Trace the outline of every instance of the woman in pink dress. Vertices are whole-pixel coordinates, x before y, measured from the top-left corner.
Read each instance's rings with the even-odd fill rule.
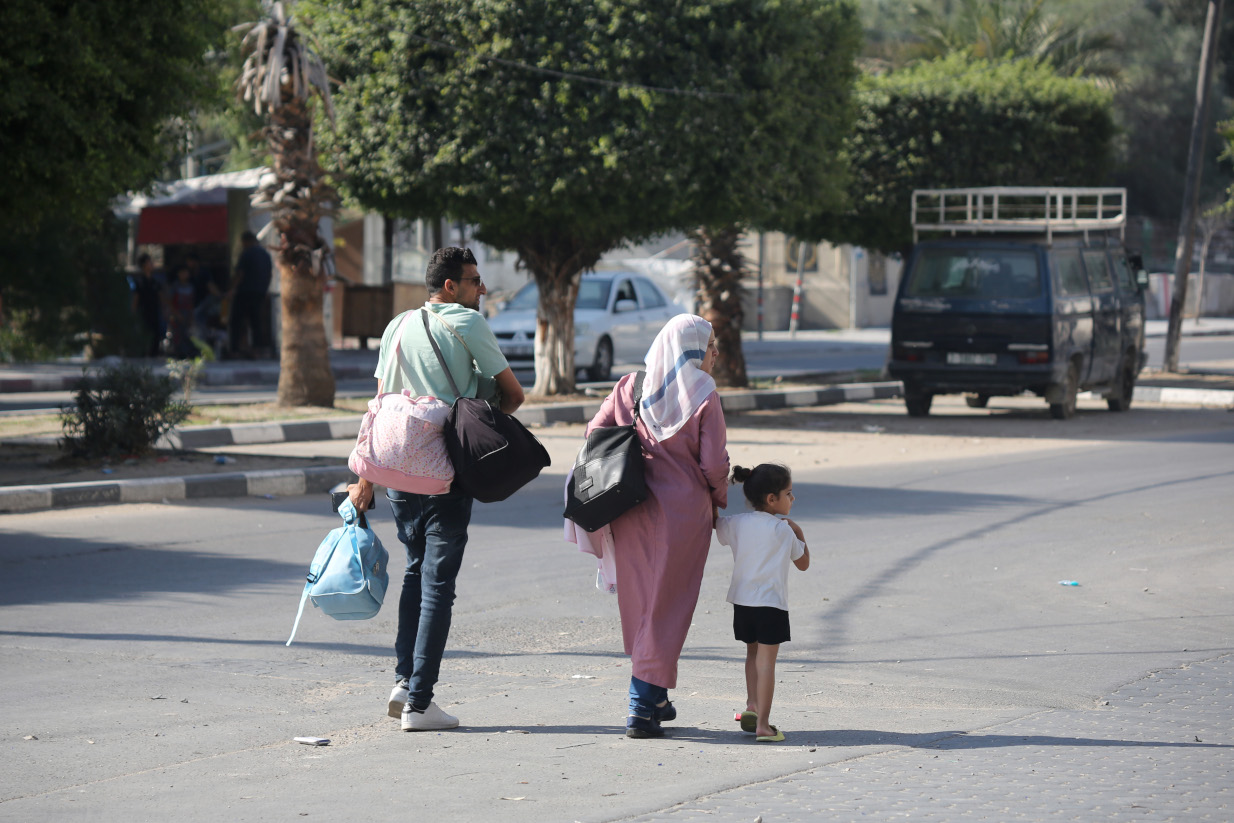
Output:
[[[696,606],[715,521],[716,507],[726,507],[729,469],[724,416],[711,371],[718,353],[710,324],[698,316],[680,315],[667,322],[648,351],[637,430],[643,450],[649,498],[611,523],[611,548],[625,651],[633,659],[626,736],[637,738],[662,736],[661,722],[676,719],[676,710],[668,698],[667,690],[676,687],[677,664]],[[627,375],[618,382],[587,429],[634,423],[633,396],[635,375]]]

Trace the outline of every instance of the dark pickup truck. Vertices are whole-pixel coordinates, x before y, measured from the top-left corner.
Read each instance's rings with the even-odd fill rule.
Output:
[[[894,307],[889,373],[903,382],[907,412],[913,416],[926,416],[936,394],[966,393],[969,406],[985,407],[990,397],[1032,392],[1045,398],[1054,418],[1067,419],[1075,413],[1077,392],[1089,390],[1104,396],[1111,411],[1129,409],[1137,376],[1145,361],[1143,281],[1120,239],[1125,193],[1115,206],[1108,202],[1123,190],[1033,189],[997,188],[924,192],[933,199],[922,209],[914,192],[914,229],[955,234],[916,242],[907,262]],[[946,204],[949,198],[963,199],[963,209]],[[1046,205],[1033,210],[1039,197]]]

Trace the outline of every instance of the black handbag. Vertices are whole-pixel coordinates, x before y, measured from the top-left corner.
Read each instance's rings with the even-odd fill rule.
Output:
[[[636,430],[645,372],[639,371],[636,375],[633,394],[634,420],[631,425],[602,427],[592,431],[576,459],[567,487],[564,516],[588,532],[595,532],[646,499],[648,495],[645,479],[644,460],[641,444]]]
[[[535,478],[551,463],[548,452],[540,442],[517,418],[503,412],[484,399],[462,397],[438,345],[429,329],[428,310],[422,310],[426,333],[456,397],[444,427],[444,439],[455,473],[455,483],[466,493],[483,504],[504,500]],[[454,334],[458,336],[446,321],[438,317]]]

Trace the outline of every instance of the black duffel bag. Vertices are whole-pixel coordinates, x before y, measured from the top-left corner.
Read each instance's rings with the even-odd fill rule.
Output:
[[[642,448],[636,428],[645,372],[639,371],[635,378],[633,399],[634,407],[634,421],[631,425],[600,427],[591,432],[576,459],[567,487],[564,516],[588,532],[595,532],[646,499],[648,495],[645,478]]]
[[[445,444],[455,471],[455,482],[459,488],[479,502],[488,503],[504,500],[538,476],[543,468],[551,464],[550,457],[542,443],[517,419],[484,400],[462,397],[445,362],[439,346],[429,330],[428,314],[436,314],[423,309],[423,323],[431,344],[456,396],[444,428]],[[438,317],[461,342],[461,338],[442,318]]]

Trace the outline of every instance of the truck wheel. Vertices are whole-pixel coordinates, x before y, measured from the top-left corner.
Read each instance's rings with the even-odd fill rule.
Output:
[[[965,397],[966,404],[972,408],[987,408],[990,399],[989,395],[979,394],[972,394]]]
[[[910,391],[906,389],[904,397],[907,412],[910,417],[923,417],[928,416],[932,402],[933,395],[927,392],[916,390]]]
[[[1063,396],[1061,402],[1049,404],[1051,416],[1055,419],[1063,420],[1072,418],[1076,410],[1076,399],[1078,391],[1078,366],[1073,362],[1069,367],[1062,389]]]
[[[1112,392],[1107,398],[1107,405],[1109,410],[1118,412],[1125,411],[1130,408],[1134,392],[1134,386],[1136,378],[1135,354],[1124,355],[1124,361]]]
[[[610,380],[613,361],[613,349],[611,341],[606,336],[598,342],[593,363],[588,369],[588,377],[595,382],[601,382]]]

